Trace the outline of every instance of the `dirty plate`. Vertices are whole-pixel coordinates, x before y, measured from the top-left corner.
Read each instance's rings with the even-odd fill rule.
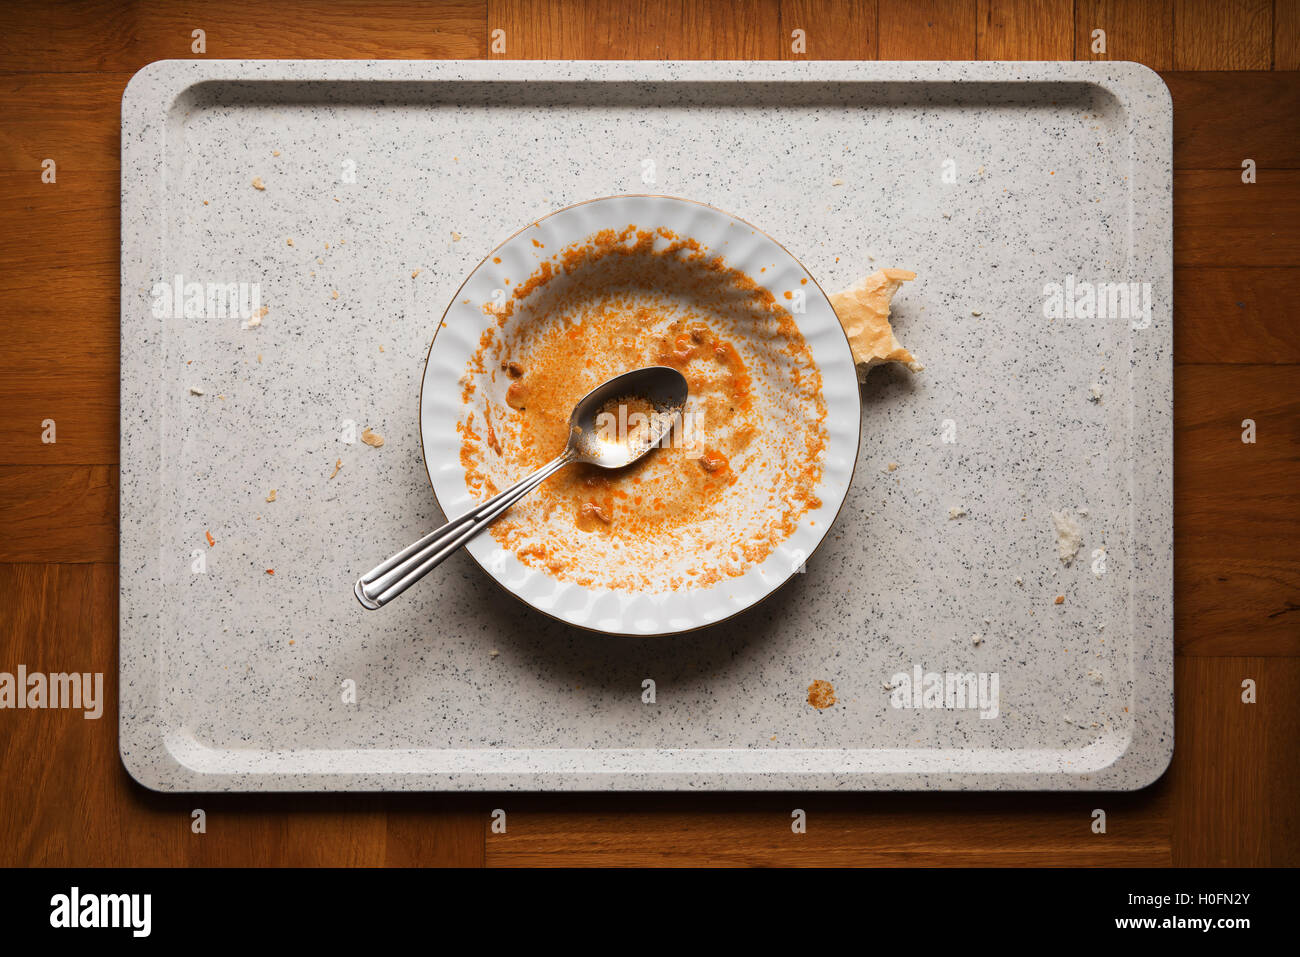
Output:
[[[732,269],[751,277],[786,306],[796,292],[803,311],[789,309],[820,373],[825,411],[822,474],[815,488],[816,505],[800,515],[792,533],[759,561],[746,565],[743,573],[703,585],[616,587],[577,584],[582,568],[563,578],[525,563],[488,533],[468,545],[471,555],[502,586],[539,611],[576,626],[616,635],[661,635],[687,631],[729,618],[762,600],[798,572],[828,531],[849,489],[859,445],[859,393],[850,347],[828,299],[813,278],[785,248],[754,226],[713,207],[673,197],[629,195],[595,200],[562,209],[514,234],[485,258],[457,293],[440,324],[430,348],[421,391],[421,433],[426,466],[439,505],[447,515],[459,514],[473,504],[461,455],[462,433],[467,417],[488,395],[500,409],[508,377],[492,375],[492,363],[465,379],[485,333],[498,326],[491,305],[562,250],[606,230],[623,231],[630,225],[694,241]],[[790,395],[790,362],[765,343],[760,321],[731,325],[738,350],[749,357],[750,371],[771,396]],[[747,513],[763,508],[772,484],[760,473],[757,481],[738,483],[724,494],[749,496],[731,505]],[[512,298],[513,311],[500,333],[508,335],[516,323],[541,320],[531,312],[542,292],[531,292],[522,299]],[[675,553],[661,561],[686,567],[692,556]],[[785,415],[763,425],[780,436]],[[474,381],[474,398],[466,402],[465,383]]]

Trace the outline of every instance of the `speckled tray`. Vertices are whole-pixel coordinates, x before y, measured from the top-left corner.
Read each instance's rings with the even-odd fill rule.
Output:
[[[165,61],[139,72],[123,95],[120,753],[139,782],[165,790],[502,789],[1132,789],[1156,779],[1172,755],[1171,304],[1171,106],[1165,86],[1146,68],[1126,63],[621,63]],[[660,192],[712,203],[772,233],[831,291],[885,265],[919,272],[895,302],[896,329],[927,370],[875,370],[863,391],[863,438],[854,484],[831,535],[796,578],[758,608],[713,628],[669,639],[615,639],[559,625],[505,595],[463,554],[380,613],[363,612],[351,593],[356,574],[439,521],[420,454],[417,393],[433,328],[464,277],[496,243],[547,210],[621,192]],[[233,318],[173,318],[154,288],[180,275],[189,283],[257,283],[267,316],[253,329]],[[999,674],[998,716],[957,708],[903,708],[894,675],[931,672]],[[1047,318],[1051,283],[1149,282],[1150,319]],[[1050,512],[1085,508],[1083,550],[1069,567],[1058,560]],[[807,702],[812,681],[831,682],[838,703],[821,711]],[[386,438],[382,449],[346,439],[368,426]]]

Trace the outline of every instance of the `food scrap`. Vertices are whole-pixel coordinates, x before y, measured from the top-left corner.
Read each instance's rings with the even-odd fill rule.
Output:
[[[275,502],[277,498],[277,489],[271,489],[265,501],[269,503],[271,502]]]
[[[823,710],[831,707],[837,703],[833,687],[830,682],[818,679],[813,681],[808,687],[808,704],[817,709]]]
[[[1055,533],[1058,555],[1062,563],[1068,566],[1073,562],[1081,546],[1082,540],[1082,527],[1068,509],[1051,512]]]
[[[340,472],[342,465],[341,457],[336,462],[333,472],[329,475],[328,479],[332,479]]]
[[[857,368],[859,381],[864,381],[871,367],[889,362],[904,364],[913,372],[920,372],[925,367],[896,339],[889,321],[892,298],[904,282],[914,280],[917,274],[909,270],[891,268],[879,270],[850,287],[831,296],[830,301],[848,337]]]
[[[260,326],[264,317],[269,313],[269,307],[265,306],[261,307],[253,311],[249,319],[241,324],[242,328],[246,329],[253,328]]]
[[[361,432],[361,438],[362,442],[372,447],[378,448],[384,446],[384,439],[380,434],[373,432],[368,426]]]
[[[1054,600],[1054,604],[1059,605],[1063,604],[1065,600],[1065,595],[1058,595]]]
[[[260,176],[253,178],[251,184],[256,190],[262,191],[266,188]]]
[[[215,541],[210,531],[211,530],[205,530],[205,537],[210,548],[215,545]]]

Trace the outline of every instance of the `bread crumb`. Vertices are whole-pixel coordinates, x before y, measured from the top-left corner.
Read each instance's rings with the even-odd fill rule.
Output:
[[[205,537],[210,548],[215,545],[215,541],[210,531],[211,530],[205,530]]]
[[[462,238],[461,234],[455,231],[451,231],[452,241],[460,241]]]
[[[1064,565],[1069,566],[1075,558],[1081,546],[1082,540],[1082,529],[1080,525],[1067,509],[1051,513],[1054,526],[1059,558]]]
[[[323,265],[325,263],[324,262],[323,258],[318,256],[316,260],[317,264]],[[313,274],[314,276],[314,271]]]
[[[820,710],[829,708],[837,703],[833,687],[830,682],[818,679],[813,681],[808,687],[808,703],[813,707]]]
[[[361,434],[361,438],[362,442],[372,447],[378,448],[384,445],[384,438],[380,435],[374,432],[367,426]]]
[[[982,312],[973,310],[971,312],[971,316],[977,318],[982,316]]]
[[[332,298],[336,300],[339,298],[339,293],[337,290],[333,290],[332,293]]]
[[[891,472],[895,471],[898,467],[898,463],[894,462],[889,462],[886,467],[887,471]]]
[[[336,462],[333,472],[329,475],[328,479],[332,479],[340,472],[342,465],[341,457]]]
[[[411,271],[411,278],[416,278],[420,274],[421,270],[418,268]]]
[[[205,394],[204,390],[200,388],[195,386],[189,387],[189,392],[193,395],[197,396],[201,396]]]
[[[491,649],[489,652],[489,656],[493,658],[498,657],[500,653],[498,649]]]
[[[204,206],[208,206],[210,201],[204,200],[203,203]]]
[[[888,268],[877,271],[853,285],[831,296],[830,301],[848,337],[860,381],[864,381],[871,368],[891,361],[905,365],[913,372],[920,372],[925,367],[896,339],[889,321],[892,299],[904,282],[914,280],[917,274],[908,270]]]
[[[948,514],[948,518],[952,520],[965,517],[968,513],[964,506],[954,506],[949,509]]]
[[[264,317],[269,313],[269,307],[263,306],[251,313],[250,318],[241,324],[241,328],[245,329],[254,328],[260,326]]]
[[[1102,399],[1102,386],[1098,383],[1093,382],[1089,387],[1089,401],[1096,403],[1100,403]]]
[[[252,178],[251,185],[257,190],[264,191],[266,187],[259,175],[258,177]]]
[[[272,568],[268,568],[265,570],[267,575],[274,575],[276,571]]]
[[[1065,599],[1065,595],[1058,595],[1054,600],[1054,604],[1059,605],[1063,604]]]
[[[838,178],[833,180],[831,185],[836,187],[844,185],[844,181]]]
[[[257,357],[257,361],[260,365],[261,364],[263,360],[262,354],[258,354]]]
[[[971,635],[971,643],[976,647],[980,646],[984,641],[984,635],[977,633]]]
[[[274,488],[270,490],[269,494],[265,500],[268,503],[276,501],[277,497],[278,490]]]

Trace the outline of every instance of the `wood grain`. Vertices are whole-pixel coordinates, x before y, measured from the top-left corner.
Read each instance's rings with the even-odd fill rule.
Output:
[[[798,60],[871,60],[878,56],[878,10],[876,0],[779,0],[783,58]],[[794,53],[792,35],[795,29],[803,29],[806,35],[806,53]]]
[[[1202,365],[1180,367],[1175,374],[1175,618],[1176,647],[1184,655],[1298,655],[1300,646],[1300,496],[1300,365],[1246,366]],[[1255,421],[1256,442],[1243,444],[1243,421]]]
[[[499,804],[507,813],[507,834],[488,834],[486,856],[488,866],[773,866],[1163,866],[1171,862],[1171,794],[1163,782],[1136,794],[1078,795],[979,795],[898,794],[753,796],[747,795],[566,797],[523,795],[502,796]],[[1108,812],[1108,834],[1091,833],[1091,811],[1099,806]],[[796,835],[791,828],[793,809],[805,810],[808,831]]]
[[[658,4],[645,0],[617,5],[599,0],[559,0],[550,4],[536,0],[489,0],[487,11],[489,38],[497,30],[503,30],[504,50],[488,47],[491,59],[779,59],[789,48],[789,35],[783,31],[779,0],[675,0]]]
[[[5,122],[0,125],[0,171],[20,171],[32,176],[39,184],[43,160],[50,158],[57,164],[57,182],[69,183],[71,173],[118,170],[120,166],[120,100],[131,74],[121,73],[65,74],[43,73],[0,75],[0,102],[5,103]]]
[[[1182,71],[1161,74],[1171,93],[1174,110],[1174,163],[1176,169],[1232,169],[1241,172],[1243,159],[1254,159],[1261,177],[1274,170],[1300,168],[1300,74]]]
[[[50,72],[98,71],[131,73],[158,59],[195,57],[193,30],[206,32],[206,58],[355,58],[374,59],[481,58],[485,55],[484,0],[438,0],[437,4],[410,0],[381,0],[358,5],[321,0],[302,0],[272,4],[251,0],[182,4],[161,0],[85,0],[42,4],[37,15],[28,4],[12,2],[0,5],[0,71],[19,70]]]
[[[981,60],[1069,60],[1073,58],[1074,44],[1074,21],[1072,0],[978,0],[977,25],[977,58]]]
[[[1174,276],[1175,364],[1210,363],[1255,364],[1300,363],[1300,323],[1295,319],[1295,303],[1300,302],[1300,270],[1283,268],[1210,267],[1177,269]]]
[[[1275,0],[1274,11],[1274,32],[1273,69],[1281,71],[1300,71],[1300,0]]]
[[[1174,68],[1180,70],[1268,70],[1271,65],[1272,39],[1272,0],[1176,0],[1174,14]]]
[[[977,0],[879,0],[879,57],[883,60],[917,60],[976,59],[976,32]]]
[[[1173,6],[1168,0],[1076,0],[1074,14],[1075,60],[1126,60],[1139,62],[1155,70],[1167,70],[1173,67]],[[1105,30],[1105,51],[1096,53],[1092,49],[1094,42],[1092,34],[1095,29]]]
[[[1176,171],[1174,177],[1174,267],[1218,266],[1300,266],[1300,170],[1278,170],[1261,174],[1255,184],[1242,184],[1240,170]]]
[[[0,562],[117,562],[118,473],[116,466],[50,466],[0,466]]]
[[[1300,661],[1294,658],[1182,658],[1177,664],[1176,756],[1170,775],[1174,800],[1174,863],[1179,866],[1297,866],[1300,862],[1300,824],[1294,811],[1300,806],[1300,775],[1295,774],[1295,748],[1300,736],[1300,711],[1294,704],[1300,696]],[[1244,679],[1256,681],[1256,704],[1242,702]],[[1208,813],[1209,808],[1232,809],[1229,813]]]

